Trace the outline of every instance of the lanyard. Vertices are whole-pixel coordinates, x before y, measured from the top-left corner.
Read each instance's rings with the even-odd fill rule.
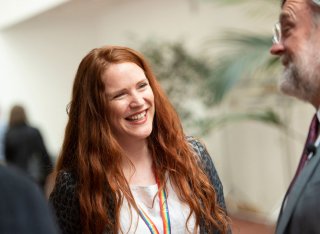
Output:
[[[171,234],[171,227],[170,222],[169,211],[168,207],[166,194],[164,189],[162,189],[159,194],[159,202],[161,217],[162,218],[164,234]],[[160,234],[158,230],[153,222],[149,216],[140,208],[139,209],[139,214],[148,227],[150,231],[151,234]]]

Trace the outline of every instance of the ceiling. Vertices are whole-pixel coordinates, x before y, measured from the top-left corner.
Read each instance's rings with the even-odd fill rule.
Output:
[[[0,30],[7,28],[13,25],[28,19],[41,13],[57,6],[63,3],[70,1],[71,0],[14,0],[0,0]]]

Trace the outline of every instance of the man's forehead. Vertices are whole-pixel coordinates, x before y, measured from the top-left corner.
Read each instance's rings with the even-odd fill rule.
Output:
[[[308,0],[284,0],[284,5],[282,6],[280,15],[279,20],[281,23],[284,22],[294,20],[298,20],[302,17],[305,17],[309,8],[308,4],[307,3]]]
[[[310,4],[312,2],[316,5],[320,6],[320,0],[283,0],[281,2],[281,7],[283,7],[285,3],[290,1],[301,2],[308,3],[310,1]]]
[[[281,6],[283,7],[285,4],[292,3],[308,3],[309,0],[282,0]],[[313,1],[318,1],[316,0],[310,0]]]
[[[284,0],[282,7],[282,11],[280,15],[280,18],[283,16],[281,15],[285,16],[289,15],[290,17],[295,16],[297,12],[301,12],[302,8],[303,9],[305,10],[309,8],[307,2],[309,0]]]

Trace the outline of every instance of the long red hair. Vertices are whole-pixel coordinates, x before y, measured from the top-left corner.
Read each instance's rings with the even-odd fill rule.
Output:
[[[77,179],[77,191],[79,198],[82,225],[84,233],[102,233],[106,228],[116,233],[120,230],[119,215],[124,196],[132,206],[136,207],[128,184],[121,169],[121,149],[113,135],[108,120],[108,107],[104,90],[104,84],[101,79],[102,75],[111,64],[118,63],[131,62],[136,64],[143,69],[154,94],[155,110],[154,126],[151,134],[148,139],[148,145],[151,151],[161,188],[165,187],[165,174],[167,173],[174,186],[181,201],[189,205],[190,209],[190,216],[194,213],[197,227],[200,223],[200,219],[204,219],[205,227],[219,230],[223,233],[227,233],[228,227],[228,220],[224,210],[217,204],[215,191],[208,178],[199,165],[193,151],[186,141],[179,117],[159,85],[150,67],[141,54],[129,48],[116,46],[109,46],[93,49],[80,63],[75,79],[72,92],[72,97],[69,108],[69,118],[66,128],[62,150],[58,159],[55,171],[65,170],[73,172]],[[109,213],[112,206],[114,208],[113,213]]]

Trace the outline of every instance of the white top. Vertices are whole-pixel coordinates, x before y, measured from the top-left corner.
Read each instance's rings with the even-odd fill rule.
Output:
[[[163,232],[163,224],[160,212],[159,197],[157,196],[158,188],[157,184],[147,186],[142,186],[130,185],[131,191],[137,204],[148,216],[153,222],[156,226],[160,234],[164,233]],[[186,205],[181,203],[176,194],[169,180],[168,179],[167,186],[167,203],[169,208],[169,212],[171,227],[171,234],[182,234],[193,233],[194,229],[195,222],[194,215],[189,219],[188,226],[190,231],[189,233],[185,226],[189,211],[189,207]],[[143,220],[132,207],[131,210],[132,217],[131,218],[128,202],[125,198],[120,211],[120,224],[121,230],[125,233],[149,234],[150,232],[146,224]],[[199,233],[198,229],[195,233]]]
[[[316,114],[319,122],[320,122],[320,109],[319,109]]]
[[[315,147],[318,147],[320,142],[320,136],[319,134],[314,144]],[[317,116],[318,121],[320,122],[320,109],[319,109],[316,114]],[[308,155],[308,160],[310,160],[314,155],[312,152]],[[319,132],[320,134],[320,131]]]

